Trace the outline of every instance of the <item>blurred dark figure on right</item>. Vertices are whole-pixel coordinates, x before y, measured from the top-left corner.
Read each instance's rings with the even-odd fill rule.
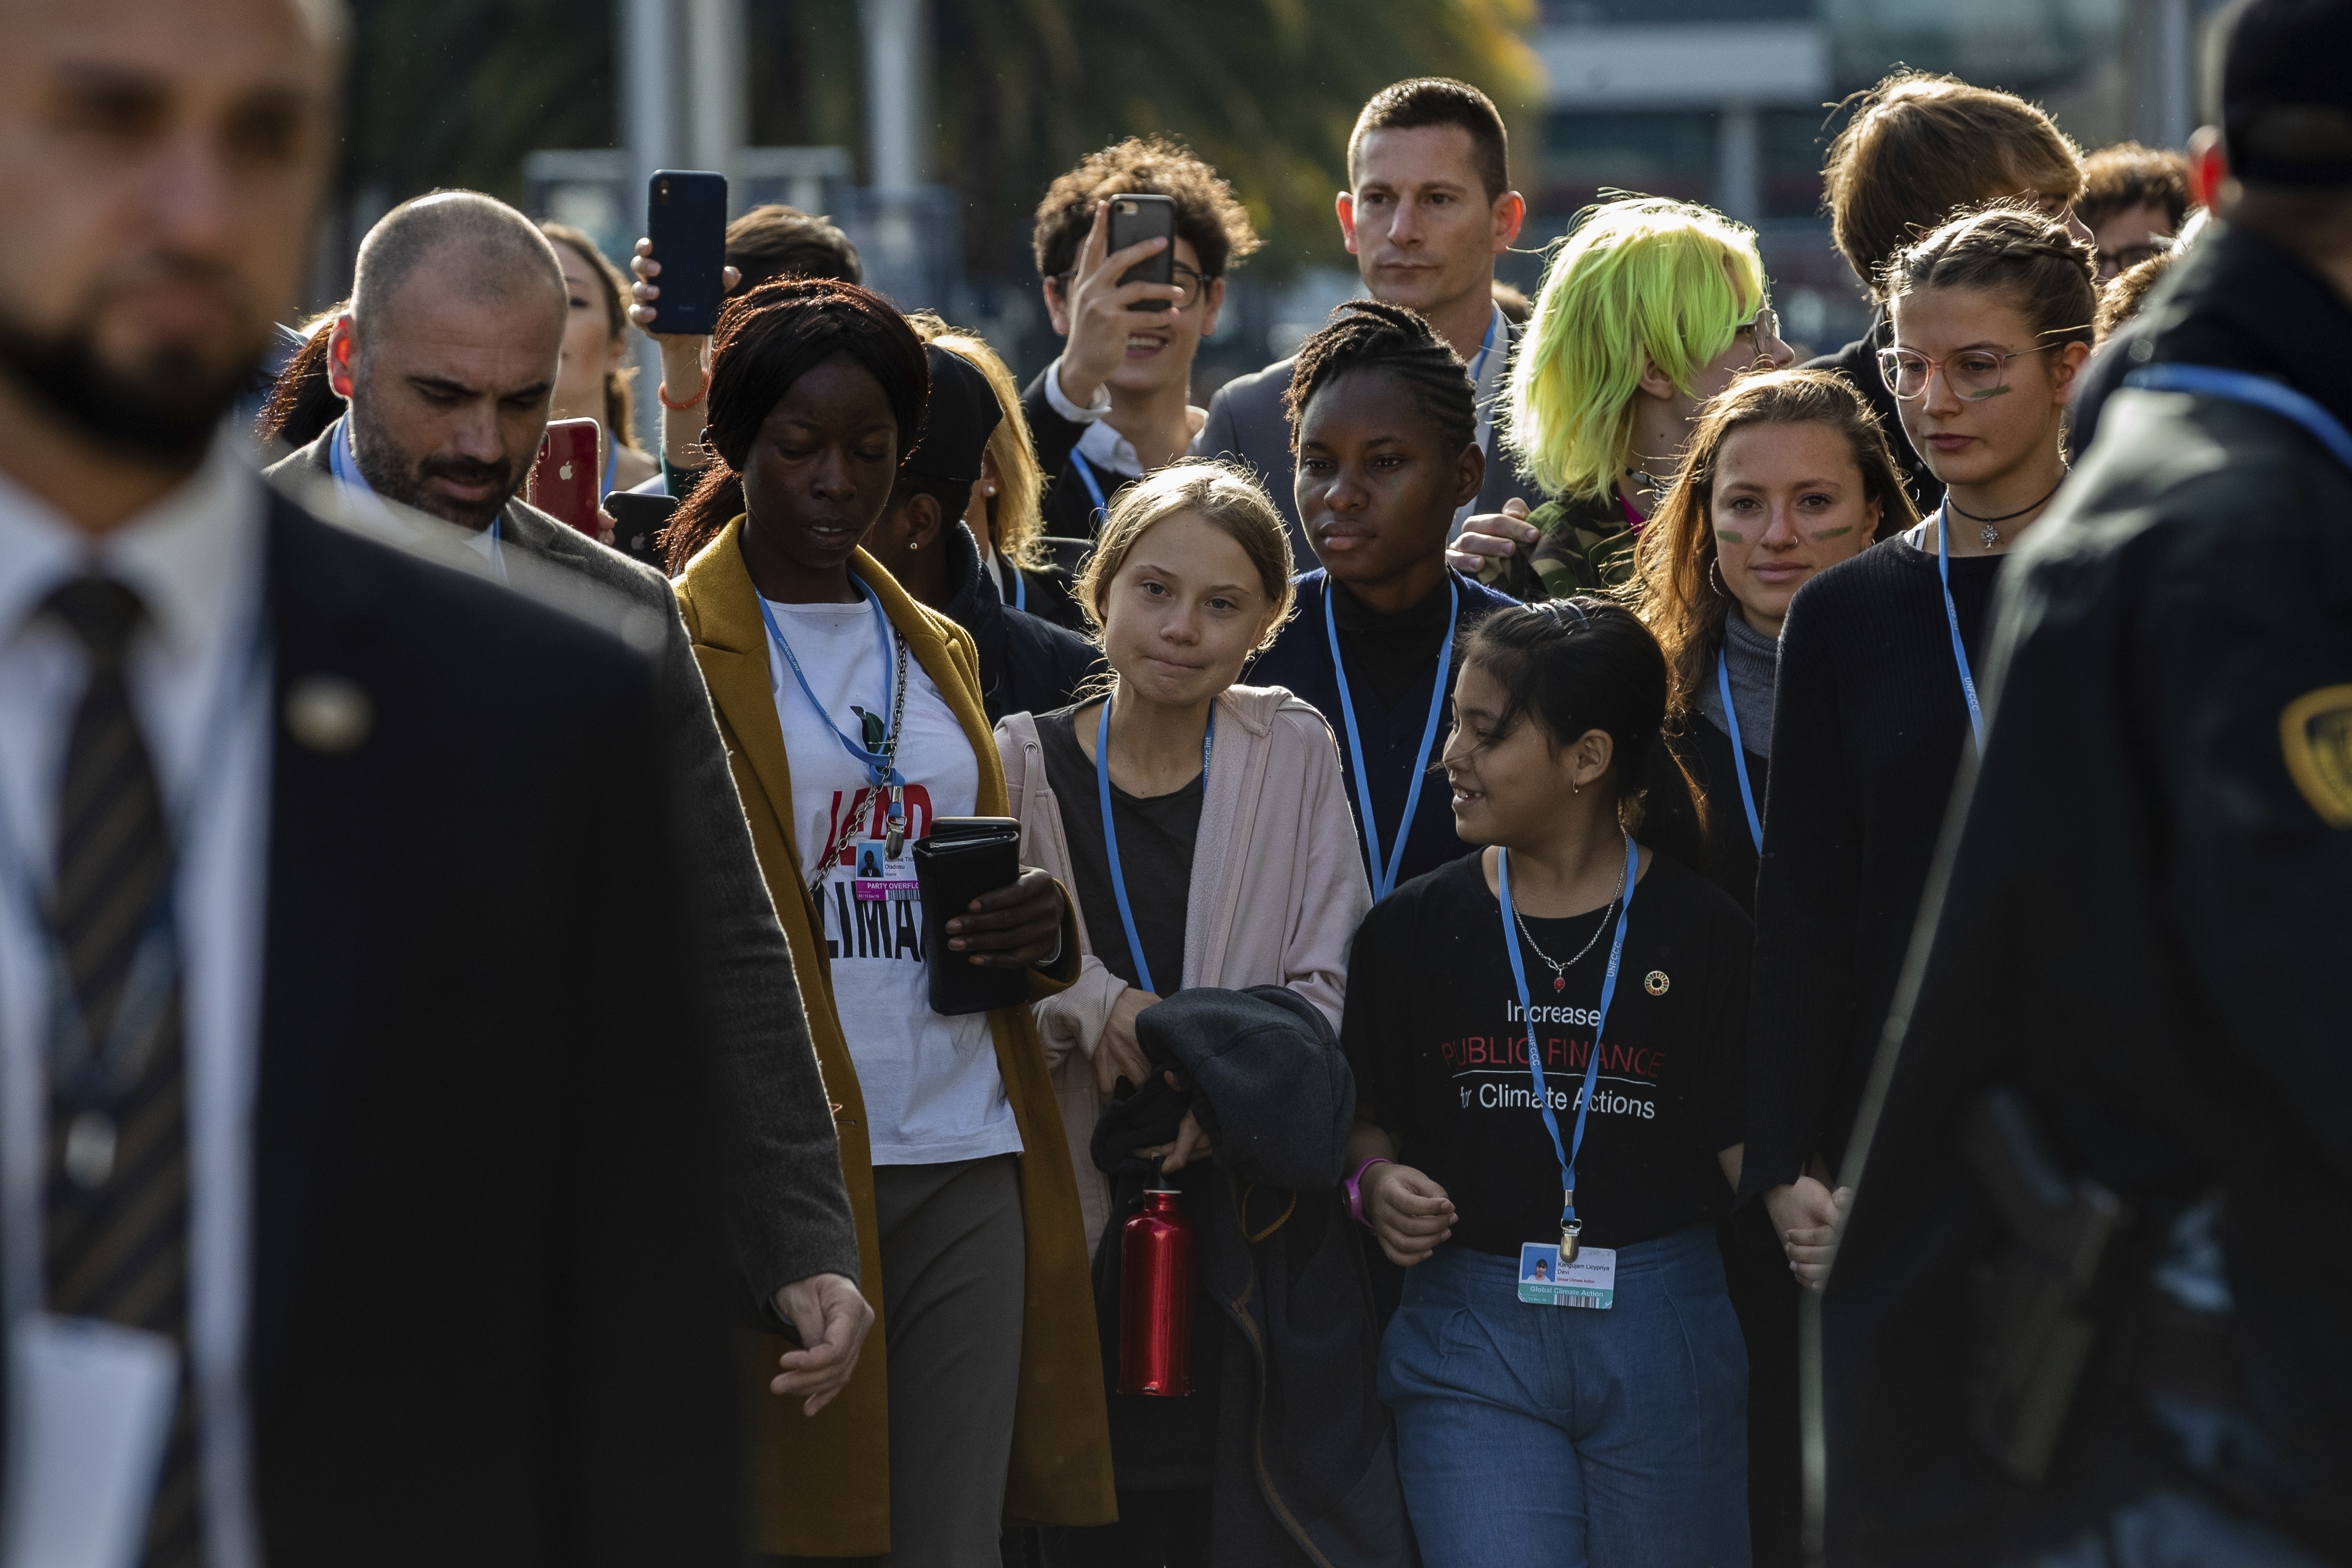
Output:
[[[2228,13],[2218,121],[2193,143],[2194,184],[2218,220],[2155,299],[2097,443],[2010,567],[1987,653],[1988,742],[1964,781],[1845,1167],[1856,1193],[1820,1310],[1828,1561],[1839,1564],[2296,1565],[2352,1561],[2352,1262],[2337,1203],[2352,1166],[2352,0],[2257,0]]]

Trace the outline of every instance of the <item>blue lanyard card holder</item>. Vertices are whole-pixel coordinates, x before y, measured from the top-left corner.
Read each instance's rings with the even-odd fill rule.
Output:
[[[1020,823],[1011,817],[943,817],[933,820],[930,833],[913,846],[913,862],[920,894],[929,1005],[934,1013],[953,1017],[1026,1004],[1028,979],[1025,971],[976,966],[968,955],[950,950],[946,922],[967,910],[973,898],[1005,888],[1019,877]]]

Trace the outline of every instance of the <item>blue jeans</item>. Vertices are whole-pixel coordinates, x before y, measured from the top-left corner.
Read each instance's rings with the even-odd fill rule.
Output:
[[[1746,1494],[1746,1357],[1712,1226],[1701,1225],[1619,1251],[1614,1305],[1604,1310],[1528,1305],[1517,1300],[1516,1259],[1446,1247],[1406,1272],[1402,1304],[1381,1345],[1380,1393],[1397,1420],[1402,1483],[1427,1568],[1511,1563],[1516,1568],[1744,1568],[1750,1561]]]

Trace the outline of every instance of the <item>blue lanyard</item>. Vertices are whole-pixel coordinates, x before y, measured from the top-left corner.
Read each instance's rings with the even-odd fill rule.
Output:
[[[1025,611],[1026,592],[1025,576],[1017,563],[1007,559],[1006,567],[1010,572],[1013,581],[1013,607],[1019,611]]]
[[[1948,526],[1944,508],[1939,507],[1932,521],[1937,531],[1939,577],[1956,663],[1978,750],[1981,753],[1984,738],[1984,726],[1978,693],[1958,622],[1956,607],[1948,584]]]
[[[1096,757],[1099,806],[1112,887],[1139,989],[1160,995],[1149,967],[1134,918],[1123,874],[1114,816],[1112,792],[1108,765],[1108,727],[1112,700],[1105,699],[1098,721]],[[1202,781],[1204,797],[1213,742],[1215,710],[1213,700],[1203,737]]]
[[[1089,527],[1097,532],[1107,517],[1107,503],[1104,492],[1088,461],[1074,449],[1071,458],[1078,476],[1089,497],[1094,510]]]
[[[764,595],[755,594],[768,633],[792,669],[806,699],[834,733],[845,752],[866,770],[870,784],[877,790],[887,786],[904,786],[905,781],[894,762],[898,736],[895,730],[886,734],[881,751],[871,751],[839,728],[810,686]],[[885,691],[881,712],[893,715],[894,688],[892,668],[892,628],[877,597],[852,574],[849,584],[872,610],[881,637]],[[900,817],[901,805],[894,796],[889,811],[893,820]]]
[[[607,433],[606,441],[606,451],[602,489],[604,494],[612,493],[617,461],[618,442]]]
[[[2347,468],[2352,468],[2352,432],[2312,398],[2267,377],[2218,367],[2184,363],[2162,363],[2134,370],[2124,377],[2124,385],[2139,389],[2201,394],[2261,407],[2300,425]]]
[[[1475,391],[1481,380],[1484,367],[1493,348],[1500,313],[1498,310],[1490,319],[1482,341],[1482,347],[1468,368],[1467,374]]]
[[[1528,1033],[1528,1047],[1535,1098],[1558,1157],[1563,1184],[1563,1241],[1581,1231],[1575,1206],[1576,1163],[1580,1154],[1602,1047],[1602,1029],[1613,998],[1638,872],[1638,848],[1629,834],[1625,836],[1624,889],[1606,970],[1571,1140],[1564,1150],[1558,1121],[1546,1089],[1539,1042],[1533,1025],[1531,999],[1526,977],[1510,889],[1507,847],[1497,850],[1497,885],[1507,952]]]
[[[1717,672],[1719,689],[1739,788],[1753,842],[1760,856],[1761,832],[1760,819],[1752,791],[1750,776],[1745,759],[1744,746],[1727,674],[1727,653],[1719,649]]]
[[[1327,636],[1335,670],[1368,854],[1372,896],[1377,902],[1394,889],[1415,815],[1448,689],[1447,680],[1459,610],[1459,586],[1448,573],[1449,618],[1433,680],[1428,714],[1412,773],[1403,810],[1389,855],[1381,855],[1363,748],[1337,635],[1330,579],[1326,578],[1324,602]]]

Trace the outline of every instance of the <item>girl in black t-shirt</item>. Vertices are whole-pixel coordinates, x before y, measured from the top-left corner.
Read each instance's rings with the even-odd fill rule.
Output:
[[[1402,1303],[1381,1344],[1381,1388],[1398,1422],[1400,1470],[1418,1541],[1432,1567],[1496,1562],[1746,1563],[1745,1355],[1714,1238],[1738,1172],[1749,924],[1732,900],[1693,871],[1635,844],[1643,763],[1658,742],[1668,676],[1657,642],[1622,605],[1580,596],[1495,614],[1467,641],[1444,763],[1458,834],[1487,849],[1411,882],[1372,910],[1354,945],[1342,1034],[1359,1083],[1349,1205],[1406,1275]]]

